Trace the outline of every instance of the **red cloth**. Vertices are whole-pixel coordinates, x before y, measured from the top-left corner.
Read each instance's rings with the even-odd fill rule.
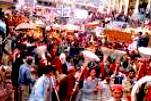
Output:
[[[147,69],[145,64],[143,62],[141,65],[140,63],[138,74],[138,79],[139,79],[145,75],[146,75]]]
[[[127,98],[128,101],[131,101],[131,95],[128,95]]]
[[[41,58],[39,66],[43,68],[46,67],[47,61],[48,60],[42,59]]]
[[[113,73],[115,71],[116,67],[116,63],[112,63],[111,65],[110,63],[110,69]]]
[[[104,62],[100,62],[100,72],[103,78],[105,75],[105,71],[104,66]]]
[[[57,71],[58,70],[60,72],[62,72],[62,64],[59,58],[60,57],[55,57],[52,61],[52,65],[54,65]]]
[[[118,84],[116,84],[112,86],[112,90],[115,91],[115,90],[122,91],[123,91],[122,85]]]
[[[65,95],[63,97],[62,101],[69,101],[71,96],[73,95],[73,100],[74,98],[73,89],[75,85],[75,81],[76,81],[73,74],[68,74],[65,80],[65,87],[67,87],[65,91],[61,93],[64,93]],[[73,101],[72,99],[71,101]],[[74,101],[75,101],[75,100],[74,99]]]
[[[151,69],[147,69],[146,74],[147,75],[151,75]]]
[[[83,79],[87,79],[89,72],[88,73],[88,68],[85,67],[83,71],[83,76],[82,74],[83,78]]]

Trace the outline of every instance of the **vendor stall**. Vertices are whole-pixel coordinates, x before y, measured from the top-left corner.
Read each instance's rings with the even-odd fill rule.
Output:
[[[113,41],[118,41],[127,43],[131,43],[131,35],[133,34],[129,33],[115,30],[105,30],[105,35],[107,36],[108,40]]]

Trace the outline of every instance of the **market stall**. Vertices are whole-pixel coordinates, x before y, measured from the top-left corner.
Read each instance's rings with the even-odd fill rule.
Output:
[[[115,30],[105,30],[104,32],[108,39],[108,40],[112,41],[116,41],[128,43],[131,43],[131,37],[132,33],[129,33]]]

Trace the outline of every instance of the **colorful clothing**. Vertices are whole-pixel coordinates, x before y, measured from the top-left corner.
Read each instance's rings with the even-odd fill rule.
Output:
[[[44,75],[40,77],[36,82],[32,90],[30,97],[28,101],[52,101],[52,94],[51,94],[53,90],[53,86],[52,83],[49,78]]]
[[[29,85],[34,81],[31,79],[30,66],[26,64],[22,64],[24,65],[21,65],[19,72],[19,84],[22,85]]]
[[[27,101],[29,96],[30,84],[32,84],[34,82],[31,77],[30,66],[28,64],[24,64],[20,66],[19,75],[19,79],[20,93],[20,100],[23,101]]]
[[[106,101],[110,99],[112,97],[111,92],[111,87],[109,83],[108,84],[106,80],[102,81],[101,84],[102,94],[101,101]]]
[[[82,101],[100,101],[100,94],[99,93],[101,92],[94,93],[95,90],[97,85],[99,84],[100,86],[100,83],[98,79],[96,78],[93,80],[92,81],[89,77],[85,80],[84,81],[84,82],[82,90]]]

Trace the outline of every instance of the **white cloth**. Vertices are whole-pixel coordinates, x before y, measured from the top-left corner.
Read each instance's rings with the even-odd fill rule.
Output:
[[[117,101],[113,98],[109,99],[111,100],[106,100],[109,101]],[[122,98],[121,99],[121,100],[122,101],[127,101]]]
[[[40,77],[36,82],[33,88],[32,87],[32,92],[31,93],[28,101],[47,101],[45,99],[49,98],[48,99],[50,100],[48,101],[52,101],[52,94],[51,94],[53,90],[53,85],[51,80],[50,82],[50,78],[49,78],[45,75],[44,75]],[[49,88],[49,92],[48,90]]]
[[[102,94],[101,98],[102,96],[101,101],[106,101],[110,99],[111,99],[112,95],[111,94],[110,84],[108,84],[106,80],[102,81],[101,83],[102,87],[101,85],[102,93]]]
[[[128,46],[128,50],[133,50],[137,49],[138,42],[139,38],[137,37],[136,36],[133,40],[133,42]]]
[[[42,59],[46,59],[46,58],[45,54],[47,50],[47,46],[45,45],[41,45],[43,46],[39,46],[36,48],[36,52]]]
[[[64,64],[66,60],[66,56],[65,53],[61,53],[59,57],[60,60],[62,64]]]

